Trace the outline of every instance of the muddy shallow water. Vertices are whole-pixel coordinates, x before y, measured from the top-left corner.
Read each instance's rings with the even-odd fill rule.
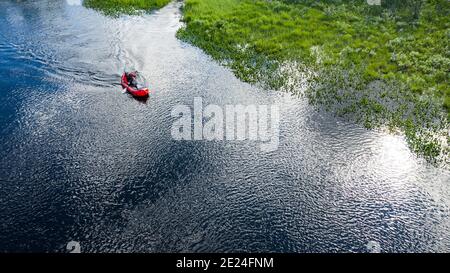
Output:
[[[176,39],[175,34],[180,25],[179,4],[171,4],[159,11],[147,15],[110,18],[83,7],[76,0],[11,2],[0,1],[0,89],[3,95],[0,105],[0,251],[35,251],[64,252],[69,241],[79,241],[83,252],[166,252],[170,251],[219,252],[243,251],[274,252],[366,252],[368,242],[373,241],[385,252],[450,251],[450,172],[431,166],[411,153],[402,137],[371,131],[314,110],[302,99],[285,93],[263,90],[240,81],[228,70],[216,63],[200,50]],[[278,150],[270,152],[261,151],[259,143],[248,141],[174,141],[171,135],[173,107],[180,104],[192,106],[194,97],[202,97],[204,104],[278,105],[280,109],[280,133]],[[152,92],[147,102],[140,102],[121,92],[118,83],[122,70],[134,67],[145,75],[150,83]]]

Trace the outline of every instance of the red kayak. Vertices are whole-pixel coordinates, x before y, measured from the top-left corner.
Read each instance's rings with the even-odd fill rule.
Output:
[[[137,76],[138,78],[137,72],[131,72],[129,73],[125,72],[122,76],[121,80],[121,84],[123,88],[127,90],[131,95],[137,98],[145,98],[149,96],[149,89],[147,88],[138,88],[136,83],[132,83],[137,81]]]

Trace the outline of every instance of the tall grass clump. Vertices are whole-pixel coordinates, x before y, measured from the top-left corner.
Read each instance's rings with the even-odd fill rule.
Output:
[[[237,76],[246,82],[262,84],[274,89],[283,89],[302,74],[290,68],[295,64],[299,69],[313,71],[308,91],[304,92],[313,104],[362,123],[369,128],[386,126],[392,130],[400,130],[405,133],[412,149],[428,158],[435,158],[449,153],[450,90],[449,86],[450,74],[450,0],[382,0],[382,6],[370,6],[363,0],[186,0],[183,10],[185,26],[177,34],[179,38],[201,48],[217,60],[230,67]],[[298,92],[298,88],[294,85],[289,91]]]
[[[128,14],[134,14],[145,11],[149,11],[160,8],[168,4],[172,0],[84,0],[83,5],[89,8],[93,8],[102,12],[109,15]]]

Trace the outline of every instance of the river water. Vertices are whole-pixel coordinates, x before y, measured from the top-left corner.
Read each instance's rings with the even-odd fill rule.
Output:
[[[200,50],[176,39],[175,34],[180,25],[179,5],[173,3],[154,13],[142,16],[107,17],[81,6],[79,0],[49,0],[17,1],[0,1],[0,88],[2,96],[0,107],[0,251],[32,251],[65,252],[68,241],[79,241],[82,252],[334,252],[366,252],[368,243],[388,252],[450,251],[450,172],[432,166],[410,152],[403,137],[368,130],[313,109],[303,99],[284,93],[266,90],[241,82],[228,70],[215,62]],[[279,149],[271,152],[261,151],[259,144],[251,141],[176,141],[171,137],[172,108],[181,103],[192,107],[194,97],[202,97],[204,104],[278,105],[280,110]],[[142,102],[122,93],[118,83],[122,70],[133,66],[148,78],[152,92],[148,101]]]

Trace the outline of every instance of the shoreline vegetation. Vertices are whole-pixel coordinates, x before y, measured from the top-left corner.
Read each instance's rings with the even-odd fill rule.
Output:
[[[450,2],[446,0],[381,0],[382,6],[371,6],[364,0],[208,0],[186,0],[183,9],[185,26],[176,34],[180,39],[201,48],[215,59],[227,66],[240,78],[246,82],[260,84],[276,90],[285,90],[306,96],[313,105],[362,124],[368,128],[386,128],[392,132],[403,132],[412,150],[432,162],[449,163],[450,95],[449,83],[450,73],[450,20]]]
[[[161,8],[168,4],[172,0],[84,0],[83,4],[85,7],[94,9],[111,16],[123,14],[137,14],[150,11]]]
[[[363,124],[367,128],[381,128],[404,134],[410,147],[414,152],[432,162],[448,165],[450,152],[450,20],[450,2],[446,0],[381,0],[382,6],[370,5],[364,0],[185,0],[182,9],[185,26],[177,32],[178,38],[202,49],[214,59],[231,69],[237,77],[244,81],[272,89],[292,92],[306,97],[317,109],[324,109],[348,120]],[[132,13],[136,10],[148,10],[166,5],[171,0],[85,0],[85,6],[99,9],[107,14]]]

